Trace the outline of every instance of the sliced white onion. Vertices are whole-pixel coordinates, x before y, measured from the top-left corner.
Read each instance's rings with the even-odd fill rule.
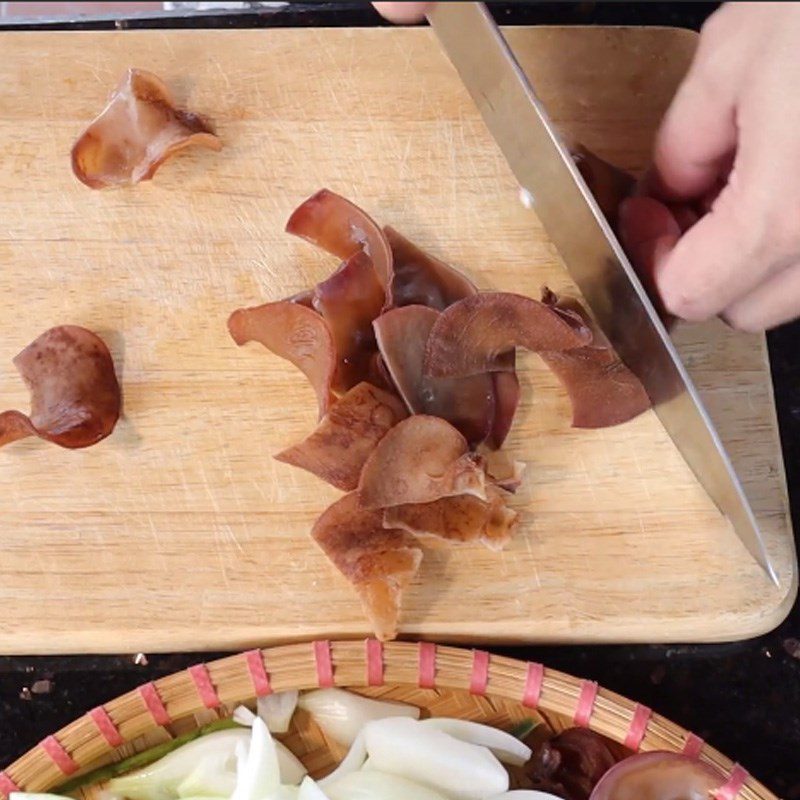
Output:
[[[336,769],[323,779],[317,783],[326,790],[329,785],[338,780],[351,773],[361,769],[367,759],[367,754],[365,738],[362,730],[356,737],[348,752]]]
[[[374,700],[337,688],[328,688],[311,691],[302,695],[298,704],[311,715],[328,737],[341,744],[348,746],[352,744],[360,730],[369,721],[391,717],[405,717],[418,720],[420,712],[418,708],[405,704]]]
[[[286,733],[290,726],[293,715],[298,703],[299,691],[291,690],[271,694],[257,699],[257,714],[266,723],[270,733]]]
[[[491,800],[563,800],[559,796],[536,790],[512,790],[503,794],[494,796]]]
[[[274,793],[263,800],[299,800],[299,787],[282,785]]]
[[[509,775],[499,761],[487,748],[462,741],[435,728],[407,718],[391,718],[371,722],[363,727],[367,751],[375,769],[403,777],[432,788],[456,800],[481,800],[509,790]]]
[[[129,800],[169,800],[176,796],[178,787],[202,764],[208,767],[207,774],[228,772],[234,776],[236,767],[235,753],[237,745],[248,746],[252,733],[246,729],[229,729],[208,734],[188,743],[141,770],[113,779],[108,783],[107,788],[112,794],[123,796]]]
[[[307,774],[307,770],[301,761],[292,752],[289,748],[279,741],[275,740],[275,745],[278,758],[281,784],[298,785]]]
[[[297,800],[330,800],[330,799],[315,781],[308,777],[306,777],[300,785]]]
[[[235,788],[230,800],[264,800],[277,792],[281,784],[277,751],[274,741],[263,720],[256,718],[253,723],[250,744],[246,754],[243,747],[237,748],[237,778]]]
[[[68,797],[61,795],[46,793],[16,792],[11,792],[9,795],[9,800],[71,800]]]
[[[358,771],[345,776],[326,790],[329,800],[448,800],[447,796],[402,777],[377,771]]]
[[[256,715],[255,713],[245,706],[240,705],[235,708],[233,713],[232,718],[237,724],[251,728]]]
[[[443,717],[426,719],[421,724],[438,729],[462,741],[485,747],[492,751],[501,762],[517,766],[521,766],[528,762],[532,754],[531,749],[516,737],[497,728],[471,721]]]

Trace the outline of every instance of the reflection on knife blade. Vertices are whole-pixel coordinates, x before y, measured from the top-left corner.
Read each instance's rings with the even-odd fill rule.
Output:
[[[570,153],[565,147],[485,6],[480,3],[439,3],[429,15],[430,23],[482,115],[485,122],[521,186],[533,196],[538,217],[611,344],[644,385],[663,424],[686,461],[717,506],[727,516],[745,547],[774,583],[778,583],[755,518],[719,436],[665,328]]]

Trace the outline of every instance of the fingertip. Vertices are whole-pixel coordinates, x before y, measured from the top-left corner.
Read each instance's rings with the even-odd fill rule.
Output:
[[[399,24],[410,24],[418,22],[424,19],[425,15],[433,4],[430,2],[373,2],[372,4],[381,16],[390,21]]]

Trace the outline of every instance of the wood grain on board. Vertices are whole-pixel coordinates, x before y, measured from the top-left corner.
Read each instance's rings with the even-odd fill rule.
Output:
[[[125,414],[113,436],[87,451],[71,452],[31,439],[0,449],[0,652],[35,653],[237,648],[311,636],[355,636],[369,633],[355,596],[308,537],[309,528],[338,493],[308,474],[272,460],[271,455],[306,436],[316,422],[314,395],[298,371],[255,345],[238,350],[224,326],[231,309],[289,295],[319,280],[337,264],[282,232],[290,211],[322,185],[338,191],[472,277],[480,286],[536,294],[543,282],[558,290],[571,284],[533,214],[520,205],[514,180],[448,61],[427,29],[301,30],[0,34],[0,408],[27,407],[27,394],[10,362],[15,353],[52,324],[79,323],[103,335],[113,352],[124,389]],[[796,589],[795,562],[764,340],[711,324],[679,329],[678,341],[744,480],[783,585],[773,589],[696,482],[652,412],[617,429],[572,431],[568,398],[534,355],[519,357],[525,399],[506,447],[529,465],[525,484],[512,503],[524,517],[517,538],[502,555],[474,548],[431,551],[406,599],[402,633],[436,639],[494,642],[724,640],[752,635],[775,625],[788,610]],[[557,122],[588,146],[626,169],[644,166],[655,128],[696,46],[692,33],[667,29],[509,29],[510,41]],[[69,147],[129,65],[155,70],[191,109],[211,116],[225,145],[222,153],[186,152],[164,166],[152,182],[121,191],[92,192],[75,180],[69,167]]]

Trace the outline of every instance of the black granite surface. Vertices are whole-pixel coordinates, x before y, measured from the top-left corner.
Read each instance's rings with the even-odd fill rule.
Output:
[[[531,648],[497,651],[527,659],[534,659],[576,675],[586,677],[648,705],[701,736],[744,765],[780,796],[800,799],[800,618],[797,605],[786,622],[776,631],[758,640],[722,646],[628,646]],[[132,654],[115,657],[0,657],[0,767],[7,764],[47,735],[91,708],[143,683],[184,668],[202,658],[195,654],[141,655]],[[696,29],[716,5],[705,3],[519,3],[495,4],[497,18],[507,23],[612,24],[674,25]],[[800,525],[800,322],[770,333],[769,344],[795,531]],[[81,23],[80,27],[213,27],[291,25],[380,25],[373,12],[361,3],[296,4],[278,13],[208,14],[193,18],[143,19]],[[223,654],[202,654],[205,661]],[[66,27],[49,22],[46,27]]]

